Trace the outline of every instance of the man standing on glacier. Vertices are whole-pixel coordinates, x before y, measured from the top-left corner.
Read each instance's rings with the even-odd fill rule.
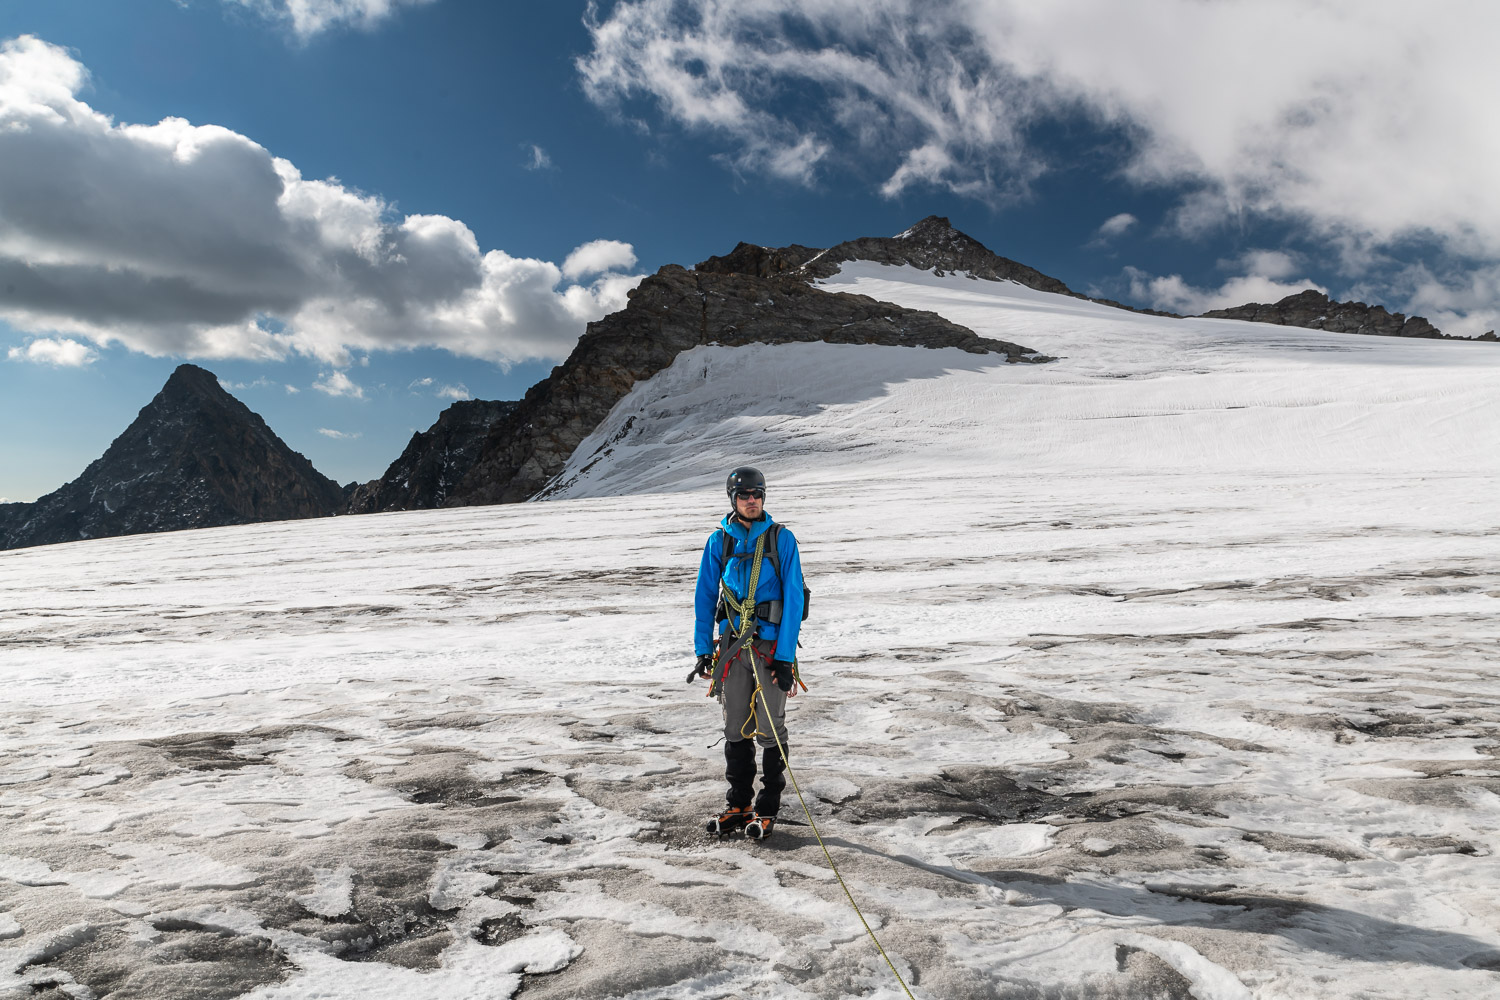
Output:
[[[728,834],[742,829],[749,838],[764,839],[772,834],[786,778],[787,734],[784,721],[786,701],[800,683],[795,665],[798,637],[807,604],[797,543],[791,531],[773,521],[765,511],[765,478],[755,467],[738,467],[727,478],[726,489],[732,508],[704,546],[696,585],[694,642],[697,661],[694,676],[708,678],[723,710],[727,810],[708,822],[709,833]],[[761,789],[752,806],[757,744],[762,748]],[[721,623],[717,640],[713,636],[715,623]]]

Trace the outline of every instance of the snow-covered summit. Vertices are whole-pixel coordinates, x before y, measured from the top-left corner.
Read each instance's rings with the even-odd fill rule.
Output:
[[[1367,338],[1239,321],[1151,317],[1010,282],[977,282],[906,267],[851,261],[820,285],[946,316],[984,336],[1014,340],[1060,359],[1044,366],[1015,366],[959,352],[813,344],[695,349],[629,393],[581,446],[544,496],[594,496],[700,487],[708,470],[753,461],[796,483],[835,476],[900,475],[920,469],[986,468],[1003,477],[1046,473],[1319,474],[1374,472],[1500,473],[1500,423],[1478,415],[1500,409],[1500,354],[1489,345]]]

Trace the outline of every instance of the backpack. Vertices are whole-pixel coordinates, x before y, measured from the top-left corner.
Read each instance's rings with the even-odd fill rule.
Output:
[[[763,557],[769,558],[779,579],[782,579],[777,543],[782,525],[774,521],[764,534],[765,542]],[[780,624],[781,601],[769,601],[756,604],[756,615],[773,624]],[[735,538],[721,528],[719,531],[723,538],[723,560],[726,566],[731,558],[751,558],[754,552],[734,554]],[[805,621],[809,615],[811,593],[804,579],[803,586],[804,605],[801,620]],[[717,619],[727,619],[729,614],[721,599],[716,615]]]

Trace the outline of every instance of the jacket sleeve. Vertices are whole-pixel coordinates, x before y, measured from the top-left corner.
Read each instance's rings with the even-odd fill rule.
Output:
[[[778,555],[782,572],[782,613],[777,635],[776,659],[795,661],[797,657],[797,645],[804,610],[803,577],[797,542],[791,531],[783,527],[779,532],[778,545]]]
[[[705,546],[700,563],[695,594],[695,616],[694,649],[696,656],[712,652],[712,636],[714,624],[714,613],[719,597],[719,582],[723,573],[723,544],[720,532],[716,530],[710,536]]]

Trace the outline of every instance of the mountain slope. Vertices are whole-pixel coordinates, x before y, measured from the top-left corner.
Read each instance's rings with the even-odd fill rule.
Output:
[[[520,404],[513,401],[461,400],[447,407],[428,430],[414,433],[405,449],[380,478],[360,485],[353,491],[344,509],[345,513],[356,514],[441,507],[474,465],[491,428]]]
[[[976,355],[992,355],[1002,363],[1048,361],[1027,348],[1005,340],[977,337],[973,332],[931,312],[910,309],[864,296],[824,291],[790,275],[766,278],[686,270],[671,264],[643,281],[632,293],[628,307],[591,325],[570,356],[549,378],[530,389],[517,409],[493,428],[475,465],[448,502],[450,506],[524,501],[533,496],[563,469],[576,448],[637,383],[670,366],[682,352],[708,344],[738,346],[755,343],[825,343],[950,348]]]
[[[343,501],[342,487],[318,473],[304,456],[290,449],[257,415],[223,389],[213,374],[202,368],[186,364],[177,368],[157,395],[110,447],[75,480],[10,515],[0,548],[14,548],[109,536],[322,516],[333,513]]]
[[[999,478],[1049,470],[1175,473],[1266,471],[1306,474],[1360,473],[1378,469],[1443,472],[1500,471],[1500,425],[1474,416],[1500,407],[1500,353],[1487,344],[1365,337],[1228,320],[1156,318],[1007,282],[980,282],[905,267],[851,261],[822,285],[945,315],[982,335],[1023,341],[1058,359],[1044,366],[1008,366],[984,355],[816,344],[696,349],[633,390],[582,444],[543,496],[560,498],[704,488],[722,470],[747,462],[784,481],[817,482],[982,469]]]

